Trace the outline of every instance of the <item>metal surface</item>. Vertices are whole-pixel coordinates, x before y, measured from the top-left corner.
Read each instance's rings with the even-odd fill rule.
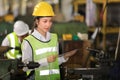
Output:
[[[10,80],[10,74],[15,72],[17,69],[17,60],[12,60],[4,59],[0,59],[0,80]]]
[[[104,75],[108,75],[108,74],[110,70],[110,68],[108,67],[104,68],[80,68],[68,69],[68,73],[73,74],[77,74],[90,75],[101,75],[99,74]]]

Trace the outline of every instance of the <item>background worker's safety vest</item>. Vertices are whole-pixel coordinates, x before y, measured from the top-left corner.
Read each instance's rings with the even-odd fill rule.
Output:
[[[13,33],[8,34],[7,38],[8,38],[10,44],[10,48],[11,47],[15,48],[16,47],[20,48],[20,46],[18,38],[15,32],[11,32]],[[20,50],[10,49],[12,50],[9,50],[6,54],[7,58],[10,59],[17,59],[21,57],[21,55]]]
[[[26,38],[24,39],[27,39],[27,42],[28,40],[32,48],[33,52],[33,60],[36,62],[40,61],[40,59],[47,58],[47,56],[53,55],[57,55],[58,58],[58,48],[57,50],[58,42],[57,35],[55,34],[51,34],[51,40],[47,42],[43,42],[35,38],[34,36],[30,35]],[[40,67],[35,69],[35,80],[60,80],[60,75],[59,66],[58,59],[57,57],[55,62],[48,63],[50,64],[47,66],[41,67],[40,65]]]

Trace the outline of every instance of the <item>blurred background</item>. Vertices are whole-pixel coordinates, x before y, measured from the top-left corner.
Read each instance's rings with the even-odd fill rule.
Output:
[[[30,28],[31,29],[33,25],[33,19],[32,12],[35,5],[37,3],[40,1],[45,1],[49,2],[52,6],[55,12],[56,16],[54,17],[54,21],[53,26],[50,32],[54,32],[58,34],[59,41],[60,45],[60,52],[66,52],[73,49],[77,48],[80,49],[80,50],[77,55],[70,59],[67,63],[63,64],[64,67],[73,68],[81,68],[91,67],[89,68],[96,67],[97,62],[96,64],[96,52],[88,50],[87,51],[87,47],[91,47],[93,49],[102,51],[101,50],[110,55],[110,59],[117,60],[119,60],[120,54],[119,46],[120,46],[119,40],[120,26],[120,0],[0,0],[0,44],[7,34],[13,31],[13,26],[14,22],[18,20],[22,20],[28,24]],[[70,80],[71,76],[66,76],[70,78],[67,80]],[[64,73],[63,72],[63,77],[66,77]],[[85,79],[88,80],[93,80],[91,79]],[[73,80],[77,80],[79,79],[75,79]],[[109,79],[104,79],[107,80]]]

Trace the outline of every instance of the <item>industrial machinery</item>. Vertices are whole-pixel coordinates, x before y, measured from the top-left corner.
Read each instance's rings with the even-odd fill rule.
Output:
[[[24,67],[28,67],[28,69],[32,69],[36,68],[40,66],[41,65],[36,62],[29,62],[26,64],[22,63],[19,59],[6,59],[3,57],[4,53],[12,49],[17,49],[19,48],[14,48],[6,46],[1,46],[0,49],[0,80],[10,80],[10,78],[11,76],[16,74],[18,71]]]
[[[86,49],[90,51],[90,52],[94,52],[95,53],[95,57],[97,64],[96,62],[96,67],[90,68],[64,68],[65,75],[64,80],[78,80],[82,78],[84,79],[82,80],[114,80],[115,79],[110,79],[111,77],[111,72],[113,68],[115,68],[114,64],[115,66],[115,61],[111,59],[109,54],[105,53],[103,52],[105,51],[93,49],[89,48]],[[91,79],[89,78],[90,79],[85,79],[84,76],[84,75],[87,76],[91,76]],[[91,56],[91,53],[90,54]]]
[[[10,74],[14,74],[17,70],[17,60],[12,60],[4,59],[0,59],[0,80],[10,80]]]

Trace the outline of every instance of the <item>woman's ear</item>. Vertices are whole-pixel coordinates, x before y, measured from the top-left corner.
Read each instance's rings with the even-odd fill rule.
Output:
[[[35,22],[38,26],[39,19],[36,19]]]

